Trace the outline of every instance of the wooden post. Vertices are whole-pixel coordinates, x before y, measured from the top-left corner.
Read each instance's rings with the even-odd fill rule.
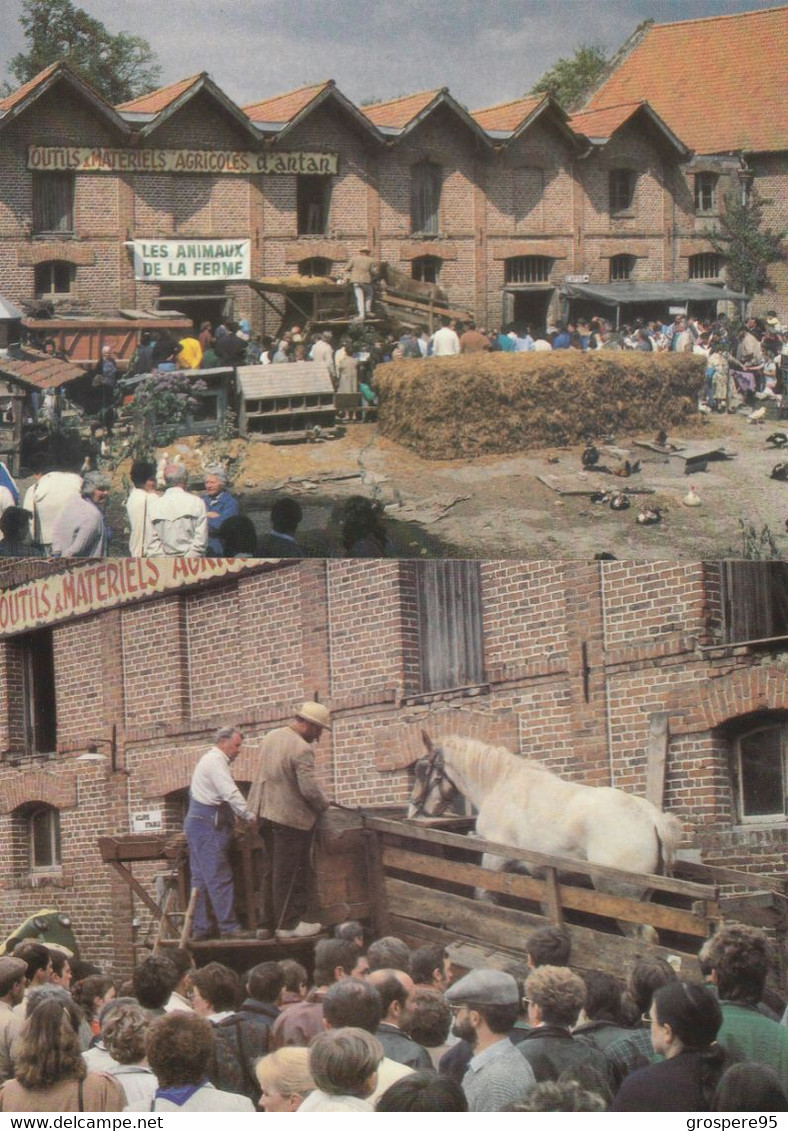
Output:
[[[191,928],[194,916],[198,894],[198,888],[192,888],[189,901],[184,918],[184,921],[179,941],[179,948],[185,948],[191,933]]]
[[[668,726],[669,712],[659,711],[650,715],[647,760],[646,799],[659,808],[663,807],[666,759],[669,736]]]

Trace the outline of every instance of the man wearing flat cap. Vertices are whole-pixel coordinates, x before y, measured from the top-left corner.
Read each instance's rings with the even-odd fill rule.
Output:
[[[14,1077],[14,1071],[11,1050],[12,1045],[24,1026],[24,1017],[14,1009],[23,1001],[26,980],[27,964],[23,959],[3,955],[0,959],[0,1085]]]
[[[462,1081],[462,1086],[471,1112],[498,1112],[511,1102],[522,1099],[536,1082],[533,1070],[507,1036],[519,1012],[519,994],[516,979],[503,971],[482,968],[472,971],[449,988],[444,995],[454,1014],[453,1033],[473,1045],[474,1053]]]
[[[308,861],[312,832],[318,817],[330,804],[317,781],[312,745],[319,741],[324,729],[330,729],[330,714],[325,706],[316,702],[304,702],[288,725],[271,731],[263,740],[255,778],[248,800],[249,808],[260,816],[259,830],[265,847],[262,878],[262,919],[264,931],[275,931],[278,938],[304,938],[319,934],[322,925],[305,921],[303,917],[308,905]]]

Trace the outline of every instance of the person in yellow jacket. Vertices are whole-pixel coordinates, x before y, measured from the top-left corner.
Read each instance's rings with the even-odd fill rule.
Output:
[[[198,339],[193,337],[185,337],[179,341],[179,352],[177,358],[179,368],[184,369],[196,369],[200,368],[203,356],[203,349]]]

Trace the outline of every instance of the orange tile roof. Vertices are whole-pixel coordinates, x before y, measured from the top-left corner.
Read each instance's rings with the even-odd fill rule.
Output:
[[[253,122],[284,123],[288,122],[299,113],[324,90],[329,86],[333,84],[331,79],[321,82],[302,87],[243,107],[244,112]]]
[[[643,102],[629,102],[618,105],[612,106],[602,106],[597,109],[585,110],[572,115],[569,120],[569,124],[572,130],[587,137],[600,138],[608,138],[642,106]]]
[[[202,74],[198,73],[191,76],[148,93],[132,100],[116,106],[116,110],[123,112],[146,113],[156,114],[165,109],[201,78]]]
[[[586,110],[645,99],[681,140],[698,153],[721,153],[731,151],[764,151],[788,149],[788,117],[784,111],[788,100],[788,72],[781,50],[788,37],[788,6],[652,26],[635,47],[587,103]]]
[[[85,370],[78,364],[49,356],[37,351],[24,351],[21,357],[0,359],[0,374],[15,378],[23,383],[41,389],[56,388],[85,376]]]
[[[421,92],[396,98],[388,101],[359,107],[363,114],[376,126],[398,129],[403,129],[447,88],[439,88],[434,90]]]
[[[57,70],[61,63],[57,62],[50,65],[24,84],[8,95],[4,98],[0,100],[0,111],[6,111],[11,110],[39,85],[47,78]]]
[[[491,131],[511,132],[517,129],[521,124],[546,98],[544,92],[501,103],[479,110],[473,111],[471,115],[474,119],[484,130]]]

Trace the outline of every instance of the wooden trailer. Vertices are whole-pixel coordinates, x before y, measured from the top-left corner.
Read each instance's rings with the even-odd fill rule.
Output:
[[[572,966],[606,971],[617,975],[646,950],[670,959],[691,977],[699,977],[696,952],[722,919],[733,919],[774,929],[781,961],[785,961],[788,906],[783,882],[776,878],[678,861],[674,877],[648,876],[651,901],[604,894],[590,886],[595,877],[642,884],[644,876],[487,842],[472,834],[473,819],[463,818],[408,822],[367,815],[364,826],[373,837],[376,882],[372,890],[375,934],[395,934],[414,946],[443,942],[457,967],[496,966],[522,978],[527,974],[525,943],[531,931],[548,923],[565,927],[572,941]],[[538,876],[483,867],[482,853],[538,867]],[[650,926],[658,932],[659,946],[624,935],[620,925]],[[496,903],[482,901],[482,892],[495,896]]]
[[[489,964],[524,978],[527,972],[525,943],[532,930],[550,923],[564,926],[572,939],[572,966],[619,974],[647,950],[672,959],[690,978],[699,978],[696,952],[721,919],[731,919],[771,928],[783,964],[788,923],[788,901],[782,879],[679,861],[674,877],[648,876],[653,898],[648,901],[604,894],[590,886],[595,876],[642,883],[643,876],[486,842],[472,834],[472,819],[462,817],[407,821],[394,809],[354,811],[332,807],[321,820],[314,843],[314,887],[309,915],[329,929],[343,920],[357,919],[367,923],[369,938],[392,934],[403,938],[411,947],[442,942],[459,970]],[[103,859],[124,877],[151,914],[158,946],[189,945],[199,965],[223,954],[222,961],[250,961],[287,955],[297,944],[307,963],[313,940],[192,942],[182,937],[189,890],[186,839],[140,834],[99,839]],[[234,857],[238,913],[246,926],[256,928],[260,846],[252,839],[241,837]],[[159,905],[131,874],[131,864],[144,861],[165,861],[172,878],[165,901]],[[494,870],[482,865],[482,852],[538,866],[539,876]],[[620,924],[652,926],[660,936],[657,946],[623,935]],[[498,903],[482,901],[481,891],[494,895]]]

